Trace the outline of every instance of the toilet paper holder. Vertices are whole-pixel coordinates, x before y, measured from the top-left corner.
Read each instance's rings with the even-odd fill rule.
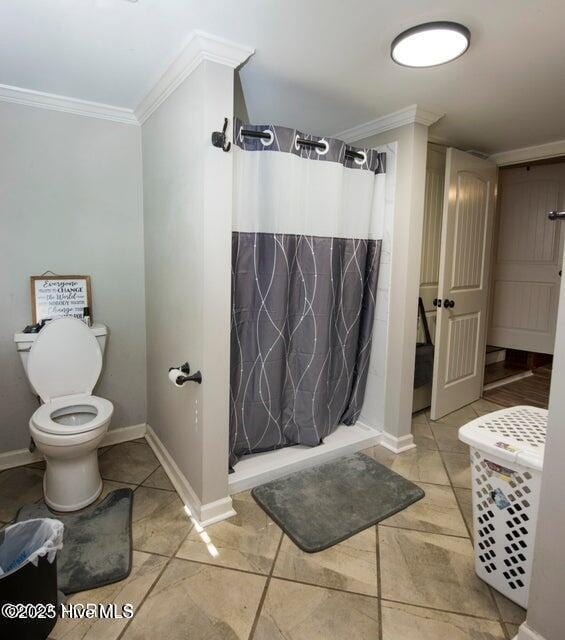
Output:
[[[202,382],[202,375],[200,371],[195,372],[193,375],[190,375],[190,366],[188,362],[185,363],[177,367],[169,367],[169,376],[171,379],[177,386],[181,386],[187,382],[192,381],[201,384]],[[173,381],[173,379],[170,374],[174,371],[178,371],[178,374]]]

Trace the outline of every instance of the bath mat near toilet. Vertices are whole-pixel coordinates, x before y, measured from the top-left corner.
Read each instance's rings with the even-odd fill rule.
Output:
[[[266,512],[283,530],[300,549],[309,553],[321,551],[338,543],[400,511],[424,497],[424,490],[361,452],[311,468],[300,471],[252,489],[252,496]]]
[[[131,571],[132,557],[132,529],[131,522],[133,499],[133,491],[127,487],[111,491],[100,503],[88,507],[78,512],[66,513],[52,512],[44,502],[22,507],[17,516],[16,521],[47,517],[62,521],[64,526],[63,548],[57,555],[58,577],[58,588],[66,595],[95,588],[119,581],[127,577]]]

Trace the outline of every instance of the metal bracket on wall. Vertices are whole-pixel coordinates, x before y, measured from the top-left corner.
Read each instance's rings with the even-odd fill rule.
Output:
[[[227,137],[226,134],[228,122],[228,117],[224,118],[224,123],[222,131],[217,131],[213,132],[211,138],[213,146],[220,148],[225,152],[228,152],[231,148],[231,142],[227,141]]]

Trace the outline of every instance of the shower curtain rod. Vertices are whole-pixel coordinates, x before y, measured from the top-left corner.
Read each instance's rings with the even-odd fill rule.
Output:
[[[241,129],[240,134],[241,136],[248,137],[266,139],[270,138],[272,134],[260,131]],[[323,149],[327,148],[324,143],[308,140],[301,138],[296,138],[296,143],[302,146],[308,146]],[[366,160],[366,156],[362,153],[346,150],[344,155],[349,158],[361,159]]]

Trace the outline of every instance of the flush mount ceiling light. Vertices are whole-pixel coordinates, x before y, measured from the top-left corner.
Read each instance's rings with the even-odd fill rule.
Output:
[[[394,39],[391,46],[391,55],[393,60],[401,65],[411,67],[429,67],[443,64],[459,57],[468,49],[470,42],[470,30],[458,23],[443,21],[422,24],[411,28],[403,32]]]

